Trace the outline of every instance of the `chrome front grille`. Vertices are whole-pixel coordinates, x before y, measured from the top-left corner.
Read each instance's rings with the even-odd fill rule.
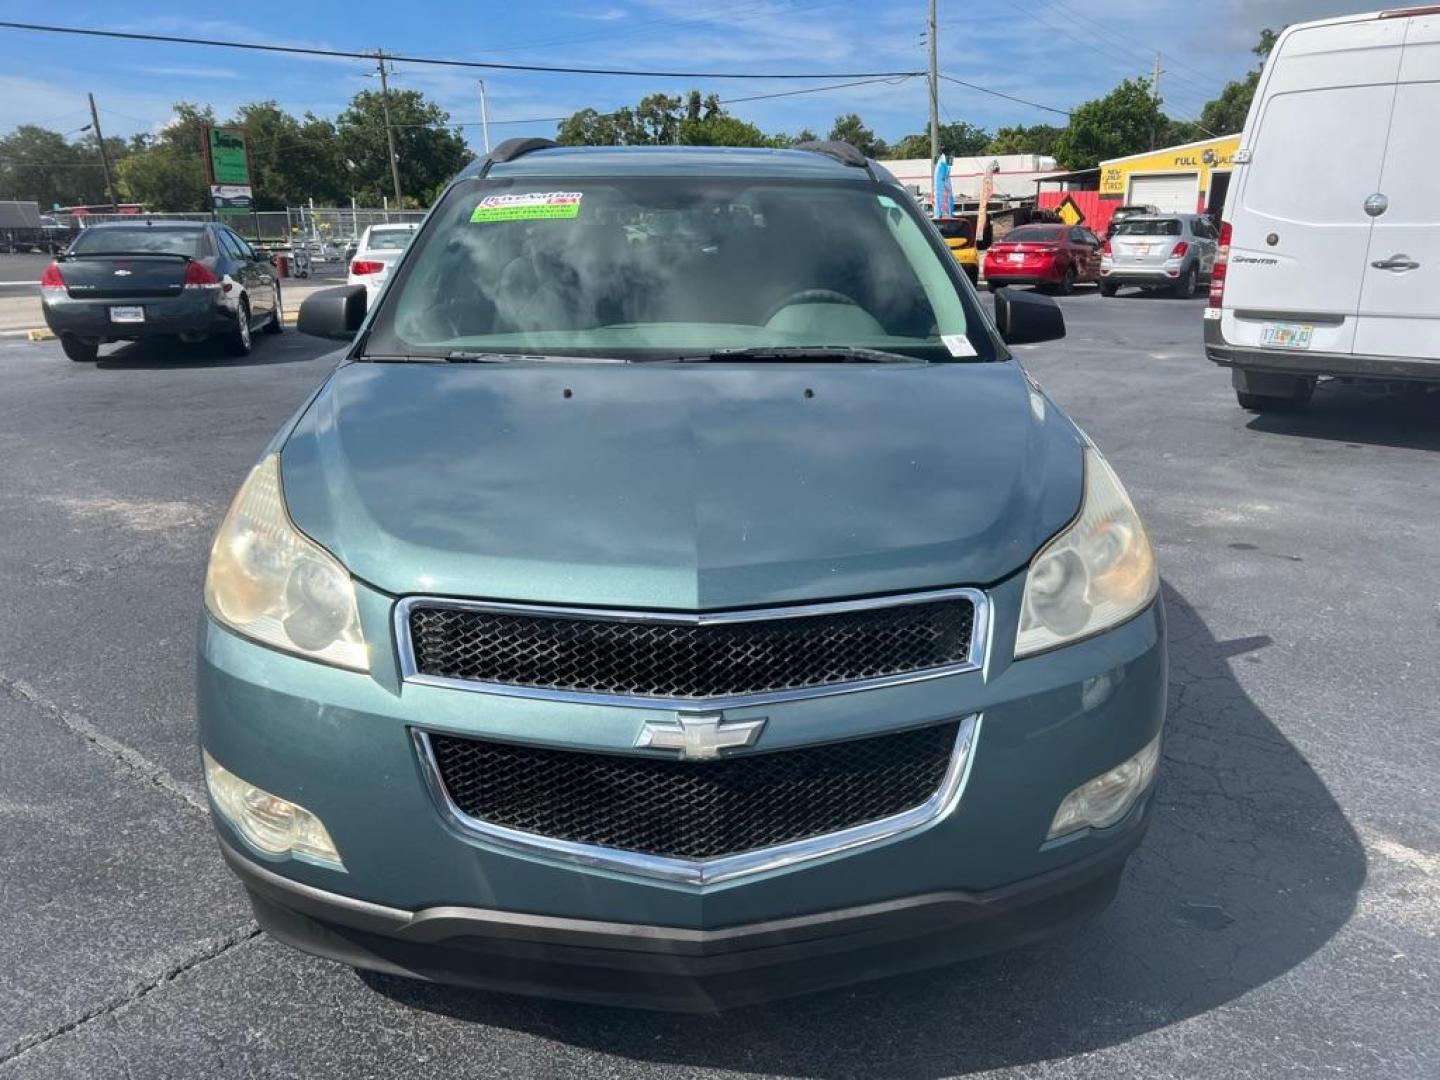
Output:
[[[907,596],[730,613],[690,614],[576,609],[421,598],[402,600],[396,618],[407,679],[528,696],[665,706],[742,704],[823,694],[971,670],[981,666],[987,619],[985,597],[976,590],[959,589]]]

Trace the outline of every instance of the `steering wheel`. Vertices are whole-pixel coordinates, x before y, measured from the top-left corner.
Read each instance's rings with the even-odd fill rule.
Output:
[[[762,322],[767,325],[779,312],[788,307],[803,304],[833,304],[860,307],[856,300],[838,291],[822,288],[812,288],[794,292],[770,308]]]

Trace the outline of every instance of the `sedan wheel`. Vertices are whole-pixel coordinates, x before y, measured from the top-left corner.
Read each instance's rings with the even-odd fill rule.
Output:
[[[1076,282],[1076,275],[1073,265],[1066,268],[1063,278],[1058,287],[1059,294],[1067,296],[1073,294]]]
[[[273,287],[274,291],[271,318],[265,329],[268,334],[281,334],[284,328],[283,323],[284,316],[280,286],[277,282]]]
[[[236,317],[236,329],[229,334],[227,344],[227,351],[233,356],[243,357],[251,353],[253,344],[250,323],[250,308],[247,300],[242,297]]]
[[[71,335],[62,335],[60,340],[63,351],[72,361],[81,362],[92,362],[97,359],[99,346],[97,342],[89,341],[83,341]]]

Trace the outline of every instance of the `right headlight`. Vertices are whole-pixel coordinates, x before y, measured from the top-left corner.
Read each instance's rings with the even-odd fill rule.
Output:
[[[369,658],[359,621],[354,584],[344,565],[292,525],[283,500],[278,456],[271,454],[255,466],[239,490],[214,540],[205,583],[205,599],[208,610],[218,621],[241,634],[290,653],[361,671],[369,669]]]
[[[1018,658],[1088,637],[1121,623],[1143,609],[1156,596],[1159,580],[1153,552],[1144,528],[1121,483],[1098,450],[1085,447],[1084,498],[1080,515],[1033,558],[1027,576],[1014,654]]]

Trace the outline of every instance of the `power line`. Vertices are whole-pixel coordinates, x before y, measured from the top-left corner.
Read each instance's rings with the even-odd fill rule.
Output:
[[[1136,55],[1128,49],[1124,50],[1099,37],[1093,33],[1077,26],[1058,23],[1034,10],[1023,6],[1013,0],[1004,0],[1008,6],[1036,23],[1061,32],[1072,38],[1078,37],[1083,34],[1090,38],[1088,44],[1106,53],[1113,59],[1119,61],[1127,72],[1127,77],[1138,77],[1142,75]],[[1198,99],[1199,95],[1192,91],[1185,93],[1185,97]],[[1188,82],[1188,80],[1177,79],[1177,81]]]
[[[1037,109],[1061,115],[1070,116],[1070,110],[1053,107],[965,81],[942,73],[938,77],[945,81],[982,93],[1001,98]]]
[[[448,67],[567,74],[659,78],[760,80],[765,79],[802,80],[828,78],[890,78],[919,73],[910,71],[852,72],[785,72],[775,73],[705,72],[662,70],[639,70],[488,62],[391,54],[379,50],[368,52],[228,41],[178,36],[0,21],[0,29],[5,29],[125,40],[218,47],[251,51],[365,60],[370,63],[383,56],[385,61]]]
[[[1131,41],[1099,21],[1082,14],[1063,0],[1054,0],[1055,6],[1066,12],[1070,18],[1092,25],[1100,32],[1125,44],[1128,48]],[[1201,71],[1176,59],[1172,55],[1168,62],[1209,82],[1217,82],[1223,84],[1226,80],[1219,79],[1212,73]],[[1139,45],[1145,46],[1146,42],[1140,42]],[[1146,46],[1155,51],[1154,46]],[[1188,80],[1180,79],[1183,83]]]
[[[768,0],[760,0],[737,8],[717,8],[693,13],[683,17],[675,16],[662,20],[646,20],[646,26],[601,32],[577,37],[551,39],[478,50],[482,55],[489,56],[605,40],[607,41],[669,33],[680,27],[699,26],[721,22],[726,26],[779,15],[791,16],[799,12],[852,3],[856,0],[829,0],[803,5],[794,4],[781,10]],[[809,38],[771,33],[766,35],[770,38],[789,41],[809,41]]]

